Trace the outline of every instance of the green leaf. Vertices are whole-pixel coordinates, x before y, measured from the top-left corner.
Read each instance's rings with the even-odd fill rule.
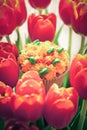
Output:
[[[69,126],[66,127],[61,130],[71,130]],[[74,130],[75,130],[75,129],[74,128]]]
[[[40,119],[36,121],[36,126],[41,130],[43,130],[45,124],[44,123],[44,118],[42,116]]]
[[[51,126],[47,126],[42,130],[52,130]]]
[[[80,115],[80,113],[82,105],[82,100],[83,99],[79,98],[78,110],[75,116],[71,122],[70,125],[69,125],[71,130],[77,130],[78,123]]]
[[[3,119],[0,119],[0,130],[4,130],[4,127],[5,123]]]
[[[25,38],[25,43],[27,44],[31,43],[30,37],[29,36]]]
[[[83,130],[87,130],[87,118],[86,116],[85,122],[83,128]]]

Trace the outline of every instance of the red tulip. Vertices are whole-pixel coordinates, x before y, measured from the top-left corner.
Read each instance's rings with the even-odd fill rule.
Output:
[[[6,120],[8,121],[6,122],[4,130],[30,130],[28,126],[25,122],[19,121],[15,119],[8,119],[10,120]]]
[[[37,0],[39,1],[33,0],[28,0],[31,6],[36,9],[36,8],[40,8],[44,9],[45,8],[50,4],[51,0]]]
[[[25,21],[27,16],[27,12],[25,4],[25,1],[23,0],[4,0],[6,1],[1,1],[0,4],[0,36],[7,35],[11,34],[16,27],[22,25]]]
[[[25,21],[27,17],[27,10],[25,5],[25,1],[23,0],[6,0],[6,3],[13,9],[16,16],[16,26],[21,26]]]
[[[33,71],[29,71],[25,73],[24,73],[21,78],[21,79],[18,80],[16,87],[16,93],[20,95],[31,94],[33,93],[31,92],[44,96],[45,94],[45,88],[43,82],[38,73],[39,72]]]
[[[46,97],[45,101],[44,110],[44,116],[48,124],[57,129],[61,129],[69,125],[69,124],[75,115],[77,111],[78,105],[78,96],[77,92],[73,87],[69,88],[63,88],[65,87],[59,88],[58,87],[56,84],[53,84],[49,90]]]
[[[0,81],[1,81],[10,86],[13,87],[16,85],[18,78],[19,72],[19,68],[14,55],[11,53],[4,53],[3,51],[1,52],[0,50],[1,55],[0,53]]]
[[[71,25],[71,21],[72,15],[74,11],[74,2],[71,0],[60,0],[59,5],[59,13],[61,18],[66,25]]]
[[[17,58],[18,55],[18,49],[16,45],[15,44],[11,44],[7,42],[0,42],[0,51],[5,51],[9,53],[13,53]],[[1,55],[0,54],[0,56],[1,56]]]
[[[39,39],[41,41],[49,40],[52,41],[54,37],[56,29],[56,18],[55,14],[51,13],[53,14],[44,15],[40,15],[36,16],[35,14],[31,14],[28,19],[28,30],[30,37],[31,40],[33,41],[37,39]]]
[[[44,101],[42,96],[38,95],[34,93],[33,92],[32,90],[32,94],[28,95],[29,94],[22,95],[24,96],[18,95],[16,95],[12,96],[12,103],[11,101],[12,110],[16,118],[22,121],[32,121],[30,122],[38,120],[42,115],[43,109],[43,101]]]
[[[2,82],[0,80],[0,118],[4,118],[5,119],[11,117],[12,117],[13,113],[12,115],[12,111],[10,106],[11,100],[11,95],[13,91],[12,92],[12,88],[7,85],[6,85]]]
[[[8,121],[6,122],[4,130],[39,130],[39,128],[38,127],[34,125],[28,126],[27,123],[14,119],[8,119],[10,120],[6,120]]]
[[[0,36],[7,35],[11,34],[12,32],[15,28],[16,21],[14,12],[12,8],[8,8],[10,7],[6,5],[7,4],[1,3],[0,6]]]
[[[83,99],[87,99],[87,55],[85,55],[77,54],[73,60],[70,68],[70,81],[71,85],[77,89],[79,96],[83,98]]]
[[[19,119],[25,121],[35,121],[39,119],[42,115],[43,111],[43,108],[45,96],[45,86],[44,88],[43,83],[41,79],[40,78],[38,73],[34,71],[31,71],[27,72],[23,75],[21,79],[19,79],[17,84],[16,87],[16,94],[12,96],[12,109],[15,116]],[[34,77],[35,76],[37,77]]]
[[[72,18],[72,26],[75,32],[80,34],[87,35],[87,5],[84,1],[84,3],[79,2],[81,3],[78,3],[74,11],[74,14]]]
[[[81,2],[81,0],[73,0],[75,1],[71,0],[60,0],[59,5],[59,13],[61,18],[65,24],[70,25],[72,26],[73,30],[77,33],[85,35],[87,35],[87,25],[86,27],[87,19],[87,5],[86,1]]]

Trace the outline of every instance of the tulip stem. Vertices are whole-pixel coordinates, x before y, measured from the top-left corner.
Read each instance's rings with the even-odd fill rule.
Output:
[[[16,30],[17,35],[17,39],[16,44],[19,50],[19,53],[21,51],[22,47],[22,42],[21,38],[18,27]]]
[[[68,48],[68,52],[71,58],[71,54],[72,42],[72,27],[70,25],[69,30],[69,39]]]
[[[11,43],[11,40],[9,36],[5,36],[7,41],[7,42]]]
[[[71,59],[71,54],[72,42],[72,27],[70,25],[69,30],[69,37],[68,48],[68,52],[70,56]],[[68,87],[69,83],[69,76],[68,71],[66,75],[64,78],[63,85],[64,87]]]
[[[85,118],[87,107],[87,100],[83,100],[82,106],[80,114],[80,117],[78,125],[78,129],[76,130],[83,130],[83,126],[84,124]]]
[[[81,38],[81,46],[79,52],[81,54],[83,54],[85,41],[85,36],[82,35]]]
[[[42,9],[40,8],[38,8],[39,15],[43,14],[42,13]]]

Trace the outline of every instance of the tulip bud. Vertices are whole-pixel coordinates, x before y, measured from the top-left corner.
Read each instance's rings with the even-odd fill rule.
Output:
[[[11,95],[13,91],[12,88],[0,81],[0,118],[6,119],[10,117],[12,117],[13,114],[10,106],[11,100]]]
[[[19,73],[19,68],[17,63],[13,54],[11,53],[7,54],[9,53],[5,54],[3,52],[1,53],[4,55],[3,58],[0,54],[0,81],[1,81],[10,86],[13,87],[16,85],[18,79]]]
[[[15,56],[16,58],[18,55],[18,49],[16,45],[15,44],[11,44],[7,42],[0,42],[0,51],[3,50],[1,51],[5,51],[9,53],[13,53]],[[1,56],[1,55],[0,54],[0,56]]]
[[[72,26],[75,32],[80,34],[87,35],[87,25],[86,27],[87,21],[87,5],[84,1],[84,3],[79,2],[79,5],[78,3],[74,10],[74,13],[72,17]]]
[[[16,23],[15,14],[13,10],[11,9],[13,8],[8,8],[10,7],[3,4],[1,4],[0,9],[0,15],[1,13],[0,18],[0,36],[7,35],[11,34],[12,32],[15,28]]]
[[[33,0],[28,0],[31,6],[36,9],[36,8],[40,8],[44,9],[45,8],[50,4],[51,0],[37,0],[39,1]]]
[[[27,10],[25,4],[25,0],[8,0],[10,1],[7,0],[7,4],[11,7],[12,7],[13,10],[15,14],[16,18],[16,26],[21,26],[25,21],[27,17]]]
[[[77,54],[73,60],[70,68],[70,82],[73,87],[75,87],[80,97],[84,99],[87,99],[87,54],[83,55],[79,54]]]
[[[59,5],[59,14],[61,18],[66,25],[71,25],[71,21],[72,23],[71,19],[72,21],[72,15],[74,11],[74,2],[71,1],[73,0],[69,1],[71,0],[60,0]]]
[[[45,97],[45,88],[41,79],[40,78],[38,73],[34,71],[28,71],[30,72],[26,72],[21,78],[21,79],[18,80],[16,87],[16,94],[12,96],[12,106],[11,104],[13,112],[17,119],[24,121],[35,121],[39,119],[42,115],[43,113],[43,109]]]
[[[47,40],[52,41],[54,37],[56,29],[56,18],[55,14],[51,13],[53,14],[44,15],[40,15],[36,16],[35,14],[31,14],[28,19],[28,29],[29,35],[31,40],[33,41],[37,39],[41,40],[39,41],[43,41]]]
[[[55,84],[53,84],[49,90],[46,97],[45,101],[44,110],[44,116],[48,124],[57,129],[61,129],[64,128],[69,125],[69,124],[75,115],[77,111],[78,107],[78,95],[76,90],[74,89],[76,88],[70,87],[72,88],[67,88],[61,87],[63,88],[57,88],[59,87]]]

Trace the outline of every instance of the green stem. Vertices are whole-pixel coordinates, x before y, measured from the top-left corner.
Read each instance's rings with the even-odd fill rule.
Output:
[[[40,8],[38,8],[39,15],[43,14],[42,13],[42,9]]]
[[[7,41],[7,42],[11,43],[11,40],[9,36],[5,36],[5,37]]]
[[[17,28],[16,31],[17,35],[17,39],[16,44],[19,50],[20,51],[21,51],[23,47],[22,46],[22,42],[21,37],[19,32],[19,28]]]
[[[85,41],[85,36],[83,34],[81,37],[81,46],[79,52],[81,54],[83,54]]]
[[[48,9],[46,7],[45,12],[46,16],[48,13]]]
[[[72,42],[72,27],[70,25],[69,30],[69,35],[68,48],[68,52],[71,60],[71,54]],[[64,78],[63,85],[64,87],[68,87],[69,85],[69,76],[68,71],[66,75]]]
[[[83,100],[82,106],[81,110],[80,117],[78,125],[78,129],[76,130],[83,130],[83,127],[85,119],[87,107],[87,100]]]
[[[72,42],[72,27],[70,25],[69,30],[69,35],[68,48],[68,52],[70,56],[71,59],[71,54]]]

